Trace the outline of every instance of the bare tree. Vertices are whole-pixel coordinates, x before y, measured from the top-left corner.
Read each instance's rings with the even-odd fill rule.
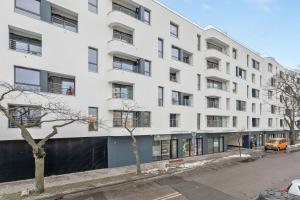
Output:
[[[44,193],[44,162],[46,154],[44,148],[45,145],[49,139],[57,135],[60,129],[76,122],[83,123],[89,123],[92,121],[87,117],[82,116],[80,112],[73,112],[66,104],[39,92],[25,90],[19,86],[14,86],[2,81],[0,84],[0,114],[3,114],[9,121],[12,127],[20,129],[21,135],[26,142],[31,146],[33,155],[35,162],[35,188],[37,193]],[[34,139],[31,133],[31,128],[40,127],[43,125],[51,127],[49,131],[43,139],[39,140]],[[24,106],[7,106],[9,100],[17,100],[18,98],[23,99],[29,98],[29,103]],[[35,99],[38,103],[38,105],[31,101]]]
[[[136,173],[137,175],[141,175],[141,162],[140,155],[139,153],[137,140],[134,134],[134,132],[138,126],[139,122],[139,119],[135,118],[137,117],[133,115],[133,111],[134,111],[139,108],[137,104],[135,103],[131,104],[129,103],[123,102],[123,107],[122,112],[125,113],[125,118],[121,118],[121,126],[123,126],[129,134],[132,140],[132,145],[131,143],[132,150],[135,156],[136,168]]]
[[[297,116],[300,106],[300,73],[297,71],[286,70],[279,73],[275,75],[271,78],[270,84],[266,88],[267,91],[272,93],[273,97],[277,98],[280,102],[280,106],[277,106],[277,111],[283,118],[285,122],[289,128],[289,139],[291,145],[295,144],[295,129],[297,121]]]
[[[238,146],[239,152],[240,157],[242,157],[242,147],[241,149],[242,145],[242,137],[244,134],[244,130],[240,130],[240,131],[232,133],[230,137],[232,137],[230,138],[237,142]]]

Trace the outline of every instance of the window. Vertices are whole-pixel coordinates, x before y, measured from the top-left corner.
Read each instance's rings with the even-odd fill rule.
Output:
[[[182,140],[183,150],[182,148],[183,152],[183,157],[188,157],[192,156],[192,139],[184,139]]]
[[[69,76],[60,75],[55,73],[48,73],[48,92],[56,94],[61,94],[66,95],[75,96],[75,77],[72,78]]]
[[[151,12],[150,11],[145,9],[144,12],[144,22],[148,24],[152,23],[151,22]]]
[[[218,116],[207,116],[207,127],[218,127],[216,128],[220,127],[218,128],[223,127],[227,127],[227,121],[228,117]]]
[[[239,111],[246,111],[246,101],[236,100],[236,110]]]
[[[51,9],[51,20],[52,24],[56,25],[57,26],[73,32],[77,32],[78,30],[78,15],[73,15],[66,11],[62,9],[58,9],[53,7]]]
[[[88,58],[89,70],[90,72],[94,72],[97,73],[98,71],[98,50],[94,48],[89,47],[88,52]]]
[[[197,130],[200,130],[201,128],[201,114],[199,113],[197,113]]]
[[[219,108],[219,98],[217,97],[207,97],[207,108]]]
[[[114,98],[127,99],[131,99],[132,101],[133,97],[133,86],[131,85],[123,85],[114,83],[112,86],[112,90],[113,92],[112,97]]]
[[[260,63],[254,59],[252,59],[252,67],[255,69],[259,70],[260,68]]]
[[[177,114],[170,114],[170,127],[179,127],[179,115]]]
[[[246,70],[243,69],[237,66],[236,69],[236,77],[246,80]]]
[[[272,127],[273,126],[272,123],[273,125],[273,120],[274,119],[270,118],[268,120],[268,127]]]
[[[252,91],[252,97],[255,98],[259,98],[259,95],[260,91],[256,89],[253,88]]]
[[[201,51],[201,35],[198,34],[197,37],[197,50],[200,51]]]
[[[41,1],[39,0],[16,0],[15,3],[15,7],[20,10],[25,11],[32,14],[37,15],[39,16],[40,14]]]
[[[237,116],[233,116],[232,121],[232,125],[235,129],[237,126]]]
[[[271,105],[271,113],[274,114],[276,113],[276,106],[275,105]]]
[[[89,120],[89,124],[88,128],[89,126],[88,130],[91,131],[98,131],[98,108],[94,107],[89,107],[88,110]]]
[[[185,94],[181,92],[173,91],[172,92],[172,104],[175,105],[187,106],[191,106],[191,95]]]
[[[197,74],[197,88],[200,92],[201,88],[201,75],[199,74]]]
[[[254,103],[252,103],[252,112],[255,113],[256,113],[256,104]]]
[[[127,127],[150,127],[151,119],[151,113],[149,112],[131,111],[113,111],[113,127],[124,127],[126,122]],[[126,120],[127,118],[127,122]]]
[[[237,83],[235,82],[233,82],[233,93],[237,93]]]
[[[196,150],[196,155],[203,155],[203,138],[196,138],[196,148],[195,146]]]
[[[40,71],[36,70],[23,68],[19,67],[15,67],[15,85],[25,90],[36,91],[40,91]]]
[[[171,36],[173,36],[177,38],[178,38],[179,34],[179,30],[178,25],[175,24],[171,22],[170,25],[170,32]]]
[[[164,41],[163,40],[159,38],[158,41],[158,54],[159,58],[163,58],[164,56]]]
[[[249,67],[249,61],[250,57],[251,56],[247,55],[247,67]]]
[[[237,53],[237,49],[233,48],[232,51],[232,55],[234,59],[237,59],[237,55],[238,57]]]
[[[170,68],[169,77],[170,75],[170,81],[175,82],[179,82],[180,71],[172,68]]]
[[[38,118],[41,116],[41,112],[40,107],[36,106],[24,106],[14,105],[10,105],[8,106],[9,110],[9,113],[14,119],[18,124],[28,126],[32,126],[41,119]],[[17,128],[17,124],[16,124],[11,121],[9,121],[9,128]],[[36,127],[41,127],[39,126],[38,126]]]
[[[217,60],[209,59],[211,60],[207,60],[207,69],[215,69],[219,70],[219,61]]]
[[[177,139],[173,139],[171,140],[154,140],[152,148],[152,155],[154,160],[157,161],[162,160],[166,160],[178,158],[178,141]]]
[[[32,54],[37,55],[41,55],[42,53],[42,44],[41,40],[29,37],[26,37],[18,34],[10,33],[9,36],[9,48],[13,50],[15,50],[19,52]]]
[[[272,99],[273,93],[273,91],[268,91],[268,99]]]
[[[252,127],[259,127],[259,123],[260,119],[258,118],[252,118]]]
[[[144,63],[144,75],[147,76],[151,76],[151,62],[147,60],[145,60]]]
[[[280,119],[280,127],[283,127],[283,119]]]
[[[212,138],[208,138],[207,140],[208,146],[208,154],[218,153],[220,152],[224,152],[224,138],[222,137],[216,137]]]
[[[230,74],[230,63],[228,62],[226,62],[226,73],[229,74]]]
[[[271,78],[271,86],[275,86],[275,81],[276,83],[275,79],[276,78]]]
[[[158,87],[158,106],[162,107],[164,104],[164,88],[162,87]]]
[[[256,75],[252,73],[252,83],[255,83],[256,81],[255,76]]]
[[[180,51],[180,49],[174,46],[172,46],[172,58],[179,61],[181,60]]]
[[[133,36],[132,32],[127,31],[129,32],[122,31],[115,29],[113,31],[113,38],[116,39],[121,40],[121,41],[129,44],[133,44]]]
[[[222,82],[210,79],[207,79],[207,88],[211,88],[223,90],[224,88],[223,87],[223,83]]]
[[[226,110],[228,110],[229,112],[230,108],[230,98],[226,98]]]
[[[98,0],[88,0],[88,7],[89,11],[96,13],[98,13]]]
[[[272,74],[273,70],[273,66],[270,62],[268,65],[268,72],[271,72]]]

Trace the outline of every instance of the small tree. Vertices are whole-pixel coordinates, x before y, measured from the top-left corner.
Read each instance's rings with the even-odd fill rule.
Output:
[[[240,157],[242,157],[242,150],[241,146],[242,146],[241,140],[242,142],[242,137],[244,134],[244,130],[240,130],[240,131],[232,133],[231,138],[235,141],[236,141],[238,145],[239,153]]]
[[[141,161],[139,152],[138,148],[138,144],[136,138],[134,134],[134,132],[138,126],[138,119],[131,113],[135,110],[139,108],[138,107],[135,103],[131,105],[128,103],[123,102],[123,107],[122,112],[126,113],[125,115],[125,119],[122,118],[122,125],[126,130],[129,134],[132,140],[132,145],[131,143],[132,150],[135,156],[136,168],[136,173],[137,175],[141,175]]]
[[[266,89],[270,96],[269,92],[272,92],[273,96],[272,98],[276,98],[280,101],[280,105],[276,107],[278,108],[277,113],[284,118],[284,122],[289,126],[289,139],[291,145],[295,144],[295,128],[297,124],[297,113],[300,107],[300,84],[299,80],[300,74],[298,71],[285,70],[280,72],[279,74],[274,75],[271,79],[270,83]]]
[[[31,91],[27,91],[20,87],[10,85],[9,83],[1,82],[0,85],[0,114],[2,114],[10,121],[10,125],[19,129],[24,140],[31,146],[33,155],[35,162],[35,188],[37,193],[44,193],[44,162],[46,154],[44,148],[44,147],[48,140],[58,134],[60,129],[76,122],[87,123],[90,121],[87,117],[83,117],[80,112],[74,112],[64,103],[56,99],[38,92]],[[39,140],[34,139],[31,133],[31,128],[40,127],[43,125],[49,126],[51,127],[49,131],[43,139]],[[8,100],[16,100],[19,98],[24,100],[29,100],[27,106],[17,106],[13,107],[7,106]],[[32,102],[34,99],[38,104]]]

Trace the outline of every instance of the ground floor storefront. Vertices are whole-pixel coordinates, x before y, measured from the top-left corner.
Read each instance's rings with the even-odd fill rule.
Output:
[[[144,136],[136,136],[140,155],[142,163],[164,160],[176,159],[203,155],[223,152],[227,150],[227,141],[226,134],[219,133],[215,134],[185,133],[187,134],[168,134],[164,135]],[[135,163],[135,159],[134,155],[131,150],[131,143],[132,141],[130,137],[108,137],[108,167],[116,167],[133,164]]]

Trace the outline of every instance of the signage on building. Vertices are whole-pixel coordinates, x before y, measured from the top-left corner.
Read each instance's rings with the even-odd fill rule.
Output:
[[[169,140],[171,140],[171,135],[154,135],[154,141]]]

